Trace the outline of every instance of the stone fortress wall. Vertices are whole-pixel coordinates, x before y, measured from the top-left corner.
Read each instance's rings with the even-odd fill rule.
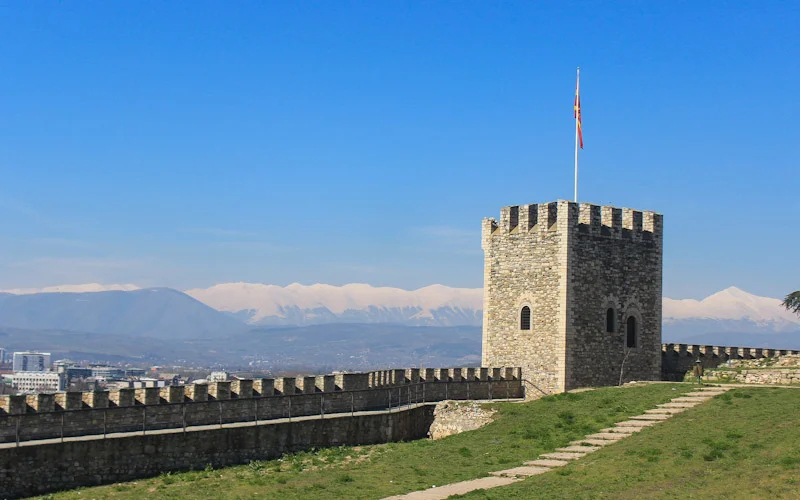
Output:
[[[619,382],[620,366],[625,359],[624,380],[658,380],[660,376],[663,217],[658,213],[560,200],[556,202],[503,207],[499,221],[489,218],[483,220],[484,282],[483,365],[519,365],[527,378],[543,393],[553,393],[585,386],[615,385]],[[626,348],[627,319],[635,318],[635,348]],[[520,318],[523,308],[530,309],[530,329],[523,329]],[[606,313],[611,308],[614,314],[612,331],[606,331]]]
[[[623,381],[660,379],[662,331],[662,256],[663,218],[661,214],[624,208],[570,203],[569,208],[571,220],[578,219],[571,226],[572,236],[569,248],[569,277],[567,295],[567,324],[572,326],[567,332],[566,388],[615,385],[619,383],[621,365],[626,354]],[[628,318],[635,320],[635,347],[625,349]],[[614,316],[613,332],[606,332],[606,313],[609,308],[613,310]]]
[[[433,420],[434,404],[419,404],[404,408],[387,411],[337,415],[324,418],[313,417],[216,427],[166,430],[149,433],[126,433],[107,438],[97,436],[61,442],[16,446],[12,444],[1,445],[4,449],[0,450],[0,498],[7,499],[34,496],[65,489],[127,481],[153,476],[172,471],[201,470],[209,466],[216,468],[247,463],[253,460],[276,459],[287,453],[325,447],[366,445],[425,438]]]
[[[524,392],[520,368],[450,368],[446,369],[402,369],[293,378],[241,380],[156,388],[121,389],[109,391],[0,396],[0,443],[9,443],[77,436],[96,435],[244,422],[254,422],[313,415],[326,415],[385,409],[418,402],[432,402],[450,399],[501,399],[522,397]]]
[[[735,347],[702,345],[674,344],[662,344],[662,358],[661,365],[662,379],[669,381],[680,381],[684,379],[685,374],[693,368],[699,358],[704,369],[715,368],[725,363],[729,360],[769,358],[790,355],[800,355],[800,350],[785,350],[765,348]]]

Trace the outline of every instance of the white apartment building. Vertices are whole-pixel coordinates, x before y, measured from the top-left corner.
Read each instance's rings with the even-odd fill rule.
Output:
[[[30,371],[19,371],[10,375],[13,389],[18,392],[27,393],[31,393],[56,392],[65,390],[66,382],[66,377],[62,374],[54,372]]]
[[[208,382],[223,382],[229,380],[229,374],[224,371],[213,371],[207,378]]]
[[[12,368],[14,372],[44,372],[50,370],[50,353],[28,352],[14,352],[13,357],[13,364]]]

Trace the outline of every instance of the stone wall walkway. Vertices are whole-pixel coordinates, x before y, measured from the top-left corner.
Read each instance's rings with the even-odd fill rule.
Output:
[[[587,435],[582,439],[571,442],[567,447],[556,449],[555,452],[542,454],[537,459],[526,462],[521,466],[490,473],[490,476],[390,497],[384,500],[442,500],[454,495],[458,495],[481,489],[487,489],[506,485],[522,480],[527,477],[545,473],[554,468],[561,467],[601,448],[617,442],[647,427],[654,425],[727,391],[731,387],[716,387],[703,386],[694,391],[675,398],[628,420],[616,423],[614,427],[605,429],[595,434]]]

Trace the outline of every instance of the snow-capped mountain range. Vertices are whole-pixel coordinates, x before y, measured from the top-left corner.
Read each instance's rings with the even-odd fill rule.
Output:
[[[39,288],[21,288],[0,290],[0,293],[7,293],[17,295],[28,295],[42,293],[79,293],[94,292],[117,291],[132,291],[141,289],[138,286],[130,284],[120,285],[121,284],[104,285],[96,283],[76,285],[64,285]]]
[[[322,284],[307,285],[292,284],[285,287],[250,283],[224,283],[205,288],[186,290],[186,294],[215,309],[233,316],[251,325],[296,325],[340,322],[363,323],[397,323],[413,325],[481,325],[482,288],[454,288],[441,285],[433,285],[413,290],[357,284],[338,286]],[[711,331],[779,333],[800,330],[800,317],[783,308],[779,299],[754,295],[735,287],[730,287],[701,300],[663,298],[664,331],[682,337]],[[16,295],[46,293],[74,293],[139,290],[136,285],[128,284],[103,285],[95,283],[80,285],[65,285],[42,288],[12,289],[0,291]]]
[[[435,325],[446,326],[481,325],[482,289],[453,288],[441,285],[433,285],[411,291],[388,287],[375,287],[365,284],[351,284],[340,286],[317,284],[308,286],[293,284],[286,287],[271,285],[243,283],[225,283],[202,289],[194,289],[184,292],[194,298],[218,310],[230,313],[252,325],[299,325],[340,322],[357,323],[398,323],[412,325]]]
[[[729,287],[701,300],[687,299],[677,300],[664,298],[662,315],[666,324],[673,323],[688,319],[725,320],[747,321],[764,326],[770,325],[775,331],[800,330],[800,317],[784,308],[779,299],[753,295],[736,287]]]

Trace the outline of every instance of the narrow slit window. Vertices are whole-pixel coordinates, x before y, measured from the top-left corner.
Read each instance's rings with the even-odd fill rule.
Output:
[[[635,317],[632,316],[627,319],[626,338],[626,346],[629,348],[636,348],[637,330],[637,322]]]
[[[606,312],[606,333],[614,333],[616,330],[615,319],[615,312],[613,308],[608,308]]]
[[[525,306],[521,308],[520,319],[520,330],[531,330],[531,311],[529,306]]]

